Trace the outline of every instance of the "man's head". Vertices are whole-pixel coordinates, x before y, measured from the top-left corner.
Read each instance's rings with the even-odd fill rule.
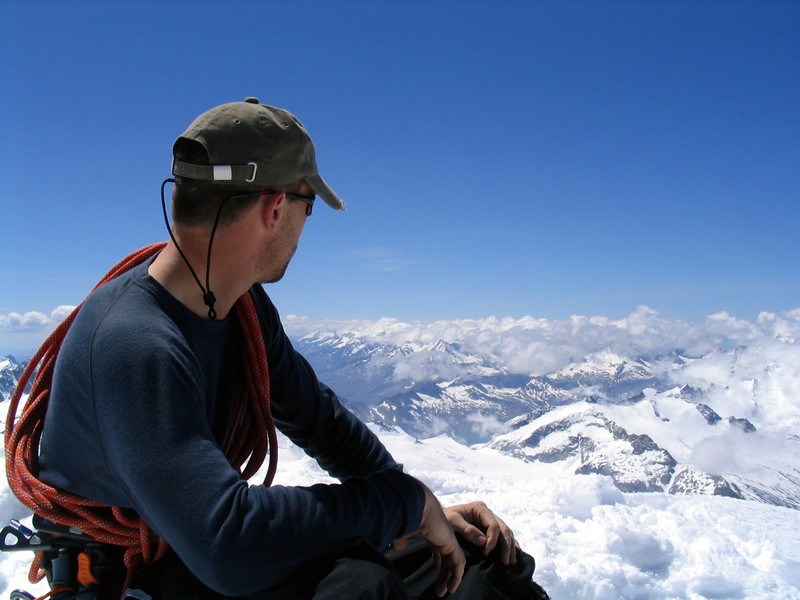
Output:
[[[256,98],[248,98],[244,101],[220,105],[200,115],[176,141],[173,148],[173,174],[177,177],[173,196],[173,217],[176,222],[187,225],[212,224],[223,201],[231,196],[238,196],[225,204],[219,225],[229,223],[256,201],[258,196],[237,197],[260,190],[295,191],[304,184],[333,208],[342,210],[345,204],[318,174],[314,146],[304,127],[294,115],[282,109],[260,104]]]

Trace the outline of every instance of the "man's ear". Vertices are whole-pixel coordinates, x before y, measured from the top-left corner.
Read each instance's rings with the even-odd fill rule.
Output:
[[[285,208],[287,204],[286,196],[282,191],[263,195],[262,198],[262,217],[264,225],[270,230],[275,230],[285,213]]]

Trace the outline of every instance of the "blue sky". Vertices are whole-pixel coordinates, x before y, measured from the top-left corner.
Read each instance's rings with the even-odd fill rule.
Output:
[[[555,320],[574,314],[622,317],[644,303],[666,317],[693,320],[721,310],[751,320],[761,311],[783,311],[800,306],[800,7],[798,2],[148,2],[25,2],[0,1],[0,180],[2,195],[0,314],[50,311],[58,305],[77,303],[110,266],[133,249],[167,237],[160,213],[159,185],[169,174],[172,143],[196,115],[217,104],[252,96],[295,112],[314,138],[321,173],[348,204],[343,214],[318,206],[309,222],[285,280],[267,288],[282,313],[325,319],[396,317],[407,321],[532,315]]]

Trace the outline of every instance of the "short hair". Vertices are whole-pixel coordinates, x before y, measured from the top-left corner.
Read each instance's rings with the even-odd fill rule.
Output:
[[[219,212],[219,228],[232,223],[259,199],[256,195],[226,200],[232,196],[251,193],[261,190],[259,186],[232,184],[222,184],[204,180],[198,180],[177,176],[172,194],[172,219],[176,223],[188,226],[212,226]],[[187,163],[205,165],[210,164],[207,152],[201,144],[193,140],[179,139],[173,149],[175,159]],[[222,212],[220,208],[223,203]]]

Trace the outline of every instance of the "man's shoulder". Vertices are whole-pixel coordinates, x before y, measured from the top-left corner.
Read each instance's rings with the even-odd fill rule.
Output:
[[[137,278],[135,272],[124,275],[101,286],[93,291],[87,298],[77,317],[85,316],[97,321],[116,317],[123,321],[134,322],[139,319],[157,320],[164,311],[160,308],[156,293]]]
[[[93,349],[99,348],[104,351],[113,347],[122,340],[129,346],[135,345],[158,346],[168,343],[174,343],[174,338],[179,335],[179,329],[167,312],[155,292],[137,278],[135,273],[122,276],[103,285],[92,292],[81,307],[69,333],[70,337],[90,342]]]

